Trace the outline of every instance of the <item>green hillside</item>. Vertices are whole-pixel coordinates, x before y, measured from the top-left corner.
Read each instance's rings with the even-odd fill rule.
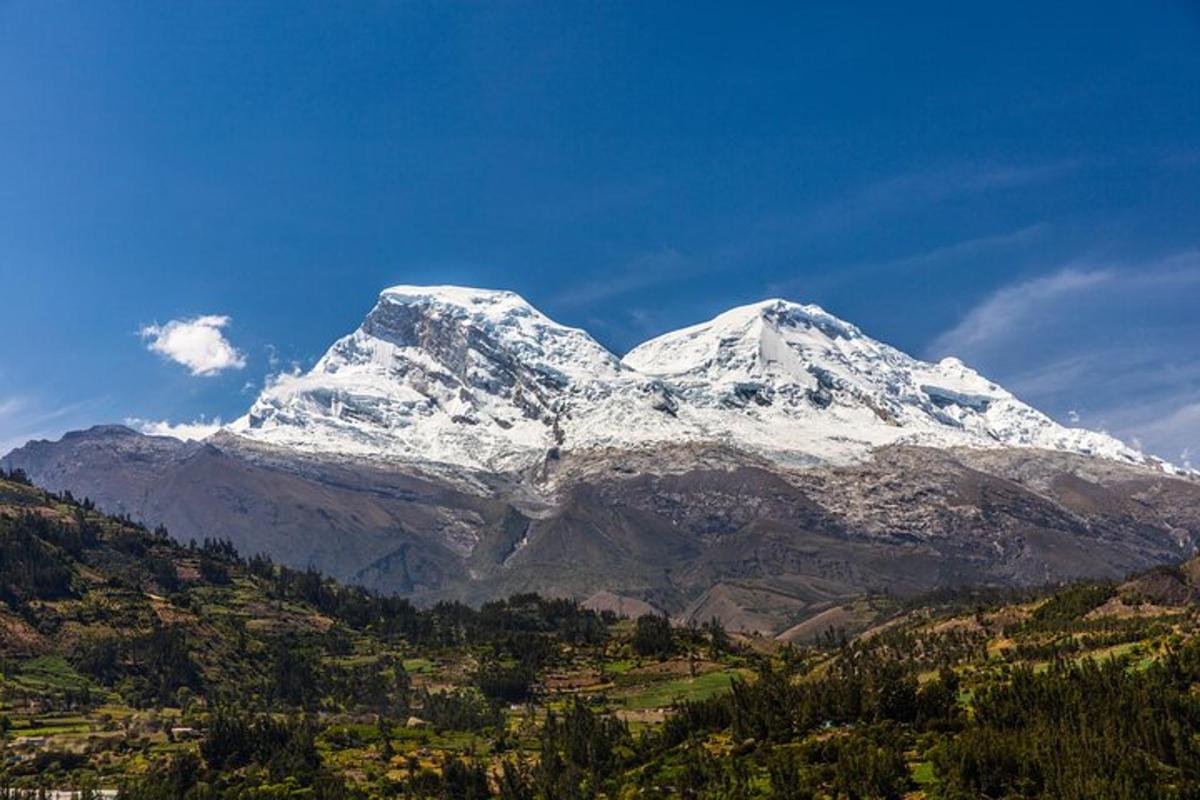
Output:
[[[573,602],[526,595],[474,609],[452,603],[425,609],[237,553],[219,539],[183,547],[160,532],[99,514],[86,502],[44,493],[17,475],[0,479],[0,793],[39,789],[119,792],[126,798],[656,798],[1171,798],[1200,798],[1200,652],[1196,564],[1154,570],[1121,585],[1086,584],[1021,597],[965,592],[903,604],[881,597],[852,610],[859,629],[826,631],[806,646],[728,635],[721,627],[673,628],[654,616],[631,621],[582,609]]]

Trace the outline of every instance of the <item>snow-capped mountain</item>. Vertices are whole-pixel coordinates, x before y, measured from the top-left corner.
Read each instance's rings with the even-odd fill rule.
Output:
[[[263,392],[247,415],[230,425],[228,430],[249,439],[306,451],[458,465],[476,469],[505,470],[529,466],[559,447],[585,442],[590,446],[620,445],[684,433],[666,412],[672,403],[661,383],[631,370],[584,331],[555,323],[512,292],[448,287],[397,286],[383,291],[377,304],[354,333],[337,341],[307,374],[281,377]]]
[[[936,363],[923,362],[863,334],[860,329],[815,306],[773,299],[730,310],[707,322],[657,337],[633,349],[623,363],[670,386],[704,436],[740,445],[781,458],[810,458],[838,463],[858,459],[877,446],[899,443],[938,447],[1003,445],[1066,451],[1143,464],[1147,458],[1109,435],[1060,425],[952,357]]]
[[[1031,447],[1093,455],[1139,465],[1152,461],[1111,436],[1060,425],[957,360],[925,363],[876,340],[816,306],[771,300],[732,309],[707,322],[652,339],[619,359],[584,331],[557,324],[512,292],[446,287],[397,286],[386,290],[358,330],[335,343],[308,374],[280,377],[228,431],[246,438],[305,451],[400,461],[418,461],[496,471],[523,469],[561,451],[688,442],[723,443],[788,463],[847,463],[864,458],[877,446],[898,443],[943,447]]]

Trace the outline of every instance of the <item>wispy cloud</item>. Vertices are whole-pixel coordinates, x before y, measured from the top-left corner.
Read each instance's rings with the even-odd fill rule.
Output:
[[[695,266],[688,258],[673,248],[664,248],[633,256],[624,264],[613,269],[610,275],[601,280],[592,280],[570,287],[549,299],[548,304],[552,306],[569,307],[585,306],[678,279],[681,273],[686,270],[693,274],[692,270]]]
[[[32,440],[56,436],[76,425],[81,424],[86,412],[98,403],[100,399],[59,405],[47,405],[26,394],[0,398],[0,456]]]
[[[1123,432],[1130,442],[1138,442],[1141,447],[1179,464],[1192,466],[1193,454],[1200,453],[1200,390],[1184,390],[1150,402],[1145,406],[1130,404],[1106,409],[1096,416],[1098,422],[1111,430]]]
[[[1007,337],[1016,329],[1075,295],[1111,280],[1114,274],[1108,270],[1082,271],[1069,268],[1047,276],[1036,278],[1002,288],[975,307],[953,328],[943,333],[931,343],[926,353],[933,357],[969,352]]]
[[[817,240],[841,237],[867,222],[873,224],[950,200],[1030,186],[1056,179],[1078,168],[1081,162],[1072,160],[1034,164],[1010,164],[986,162],[964,162],[938,165],[884,177],[815,206],[767,215],[731,232],[725,241],[703,252],[688,253],[685,248],[667,246],[636,254],[613,266],[604,279],[585,281],[564,290],[546,300],[547,307],[575,308],[704,275],[725,274],[762,268],[763,263],[787,253],[798,254]],[[1034,242],[1048,227],[1041,223],[1014,230],[954,243],[896,259],[860,264],[837,270],[838,280],[890,269],[913,269]],[[774,281],[766,286],[766,294],[785,294],[809,282],[799,279]]]
[[[844,284],[877,275],[891,275],[948,268],[966,261],[1031,245],[1039,241],[1050,227],[1044,223],[1037,223],[1004,233],[981,236],[936,246],[926,250],[894,258],[866,261],[833,270],[819,277],[807,277],[774,282],[767,287],[768,295],[787,295],[795,291],[810,288],[815,284],[828,285]]]
[[[141,337],[146,340],[148,349],[188,368],[193,376],[212,376],[229,369],[243,369],[246,364],[245,356],[225,338],[222,330],[230,324],[230,317],[222,315],[205,315],[194,318],[170,321],[163,325],[145,325],[139,331]]]
[[[13,397],[0,400],[0,423],[20,410],[25,403],[21,398]]]
[[[963,162],[932,166],[885,177],[823,204],[818,208],[776,218],[766,223],[767,230],[788,230],[792,236],[809,237],[858,226],[868,219],[876,223],[882,218],[909,213],[951,200],[1028,187],[1058,179],[1082,167],[1077,159],[1035,164],[1012,164],[980,162]]]
[[[1039,240],[1050,227],[1042,222],[1004,233],[981,236],[935,247],[919,253],[863,266],[863,271],[892,271],[923,267],[961,260],[1011,248],[1028,245]]]
[[[911,202],[915,197],[927,201],[935,201],[984,192],[1024,187],[1056,179],[1075,171],[1081,164],[1077,158],[1059,161],[1031,164],[975,162],[961,162],[914,171],[883,179],[867,188],[860,196],[859,202],[877,207],[880,203]]]
[[[1200,451],[1200,353],[1194,344],[1200,340],[1200,320],[1193,311],[1200,302],[1200,253],[1187,250],[1162,259],[1132,264],[1098,265],[1072,264],[1057,271],[1004,285],[979,301],[955,326],[936,337],[924,351],[929,359],[955,354],[1003,384],[1024,399],[1060,417],[1093,428],[1107,430],[1157,455],[1179,462]]]

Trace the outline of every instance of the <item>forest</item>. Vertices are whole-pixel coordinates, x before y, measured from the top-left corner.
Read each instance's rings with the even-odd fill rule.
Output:
[[[575,800],[594,798],[1062,798],[1069,800],[1200,797],[1200,647],[1194,589],[1195,564],[1164,568],[1118,583],[1085,583],[1018,593],[965,590],[921,598],[871,598],[876,619],[861,630],[829,630],[808,641],[780,641],[728,631],[718,621],[680,628],[661,615],[627,619],[561,598],[520,595],[474,608],[453,602],[422,608],[253,555],[247,558],[219,538],[184,545],[124,518],[104,516],[89,501],[40,491],[19,474],[0,477],[0,799],[71,789],[80,796],[156,800],[224,798],[379,798]]]

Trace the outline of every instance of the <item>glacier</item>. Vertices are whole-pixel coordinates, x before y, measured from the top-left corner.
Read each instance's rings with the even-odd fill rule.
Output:
[[[509,472],[534,470],[567,451],[643,448],[665,443],[720,443],[788,465],[846,464],[868,459],[875,448],[895,444],[950,448],[1026,447],[1082,454],[1138,465],[1174,469],[1104,433],[1061,425],[953,357],[929,364],[877,340],[817,306],[773,299],[731,309],[706,322],[658,336],[618,358],[585,331],[556,323],[513,292],[448,286],[396,286],[384,290],[358,330],[336,341],[310,371],[271,380],[246,414],[222,430],[251,441],[321,455]]]

